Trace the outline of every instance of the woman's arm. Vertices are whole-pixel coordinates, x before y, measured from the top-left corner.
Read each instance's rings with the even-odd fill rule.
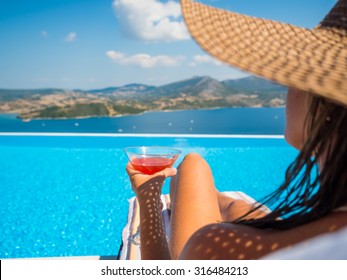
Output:
[[[146,175],[134,169],[130,162],[126,169],[130,179],[134,191],[138,200],[140,208],[140,224],[141,258],[145,260],[156,260],[171,259],[168,244],[166,238],[161,212],[162,205],[160,199],[162,187],[166,178],[176,175],[176,169],[172,168],[168,168],[153,175]]]
[[[141,258],[145,260],[157,260],[170,259],[170,255],[161,214],[161,205],[160,201],[161,189],[159,178],[153,178],[145,183],[139,188],[137,196],[140,208],[140,226],[141,254]]]

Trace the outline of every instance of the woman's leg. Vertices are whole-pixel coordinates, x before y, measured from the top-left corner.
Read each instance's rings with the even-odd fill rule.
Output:
[[[254,204],[248,202],[241,199],[234,199],[224,194],[217,191],[217,195],[219,206],[221,216],[223,221],[227,222],[231,222],[241,217],[247,213],[254,208]],[[260,208],[247,215],[246,219],[263,217],[269,213],[267,212],[261,208]]]
[[[170,190],[172,205],[170,228],[171,228],[170,237],[170,248],[171,256],[174,260],[179,256],[184,246],[193,233],[199,229],[209,224],[220,222],[222,219],[220,212],[218,201],[217,192],[215,188],[211,170],[209,166],[203,158],[197,154],[188,154],[184,159],[178,168],[178,172],[176,177],[172,178]]]

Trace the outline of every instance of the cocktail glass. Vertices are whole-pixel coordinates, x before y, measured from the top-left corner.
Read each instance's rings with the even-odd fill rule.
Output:
[[[172,166],[177,159],[181,153],[181,151],[177,149],[169,147],[149,146],[136,146],[132,147],[128,147],[124,149],[124,150],[135,169],[145,174],[151,175]]]

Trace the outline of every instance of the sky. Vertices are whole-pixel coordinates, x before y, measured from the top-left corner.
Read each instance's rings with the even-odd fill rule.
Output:
[[[247,76],[248,74],[220,63],[209,56],[191,39],[183,22],[179,2],[174,0],[0,0],[0,88],[21,89],[47,88],[86,89],[98,89],[136,83],[151,85],[162,85],[196,76],[208,75],[219,80],[235,79]],[[333,6],[337,0],[292,0],[288,1],[272,0],[201,0],[202,3],[240,13],[281,21],[308,28],[315,27]]]

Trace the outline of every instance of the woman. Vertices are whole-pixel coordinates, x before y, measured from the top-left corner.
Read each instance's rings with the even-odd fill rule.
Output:
[[[170,168],[151,176],[142,174],[134,169],[130,162],[126,167],[140,206],[141,253],[143,259],[256,259],[282,248],[289,248],[293,245],[324,233],[332,232],[347,226],[347,212],[341,210],[347,203],[347,17],[347,0],[340,0],[316,29],[309,30],[267,20],[253,18],[217,9],[187,0],[181,1],[185,21],[193,37],[204,49],[217,58],[232,65],[289,87],[286,112],[287,122],[285,136],[288,143],[300,150],[298,157],[288,168],[285,181],[278,190],[265,198],[262,203],[271,206],[274,202],[281,201],[270,214],[262,212],[261,208],[223,196],[215,188],[211,171],[207,163],[198,154],[190,154],[185,157],[178,169]],[[161,208],[160,201],[161,188],[166,177],[172,177],[170,193],[172,202],[170,244],[167,244],[160,215]]]

